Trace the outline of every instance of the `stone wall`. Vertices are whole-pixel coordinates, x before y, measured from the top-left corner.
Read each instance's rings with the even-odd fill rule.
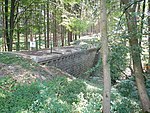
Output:
[[[96,48],[92,48],[92,49],[77,51],[69,54],[64,54],[58,55],[50,59],[43,60],[41,61],[37,61],[42,64],[46,64],[48,66],[54,66],[70,74],[75,76],[79,76],[85,72],[90,68],[93,67],[94,60],[95,58],[97,48],[96,50]]]

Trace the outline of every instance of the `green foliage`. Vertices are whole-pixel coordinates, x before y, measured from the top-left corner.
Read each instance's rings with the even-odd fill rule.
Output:
[[[64,3],[75,4],[80,2],[82,0],[63,0]]]
[[[121,80],[115,87],[118,89],[114,89],[113,87],[112,92],[112,97],[113,99],[111,103],[112,105],[112,109],[113,113],[134,113],[132,112],[137,113],[141,113],[141,109],[139,104],[140,102],[139,103],[139,98],[137,88],[135,82],[135,80],[132,76],[131,78],[126,80]],[[150,83],[146,82],[146,87],[149,92],[149,86],[148,84]],[[127,107],[124,107],[125,106]]]
[[[86,87],[84,83],[81,81],[79,80],[75,80],[71,82],[66,86],[68,87],[64,87],[64,91],[63,89],[64,93],[63,95],[64,95],[62,98],[62,100],[66,101],[71,104],[74,102],[74,103],[78,103],[80,101],[77,95],[81,93],[79,92],[85,93],[86,89]],[[77,89],[79,90],[76,90]]]
[[[114,103],[112,101],[112,104],[113,106],[111,111],[113,111],[113,113],[139,113],[140,110],[141,112],[140,106],[139,108],[139,104],[138,104],[134,101],[131,100],[127,98],[122,97],[124,98],[119,99],[118,97],[118,101],[117,99]]]
[[[72,17],[68,18],[66,15],[62,15],[63,17],[64,18],[62,23],[60,24],[66,27],[67,30],[68,28],[68,30],[78,34],[85,31],[88,27],[89,26],[89,22],[86,20],[85,20],[78,18]]]
[[[50,90],[51,87],[47,87],[42,84],[42,83],[39,82],[28,85],[26,84],[20,85],[18,84],[13,92],[8,92],[4,91],[3,89],[3,92],[5,92],[5,97],[3,96],[0,97],[0,112],[11,113],[9,112],[13,113],[26,111],[27,112],[39,112],[44,110],[46,112],[51,111],[51,113],[53,113],[58,112],[56,113],[69,112],[66,110],[69,110],[66,106],[57,99],[56,95],[54,95],[50,94],[54,91],[52,90]],[[51,98],[52,98],[52,100],[48,100]],[[47,91],[51,91],[50,93]],[[55,92],[53,93],[55,94]],[[66,107],[63,107],[64,106]]]
[[[88,102],[86,107],[81,111],[84,113],[100,113],[101,110],[102,112],[102,96],[100,92],[89,92],[91,93],[87,93],[87,98]]]
[[[118,83],[116,88],[117,88],[120,94],[124,97],[132,98],[137,99],[139,99],[136,85],[134,79],[133,80],[131,79],[126,79],[128,80],[123,80],[119,83]]]
[[[41,101],[45,102],[40,104],[40,105],[44,105],[43,111],[48,110],[52,112],[50,113],[70,113],[74,112],[76,113],[81,112],[90,113],[96,110],[101,108],[101,98],[102,98],[101,95],[97,90],[93,91],[87,91],[87,87],[85,83],[81,80],[72,80],[62,77],[61,78],[57,78],[52,81],[44,83],[43,86],[42,90],[40,96],[41,94],[43,100],[38,100],[38,102],[43,102]],[[35,107],[39,108],[38,106]],[[86,111],[88,112],[85,112]]]
[[[135,79],[132,77],[129,79],[120,81],[116,86],[117,90],[115,90],[119,93],[114,93],[114,90],[112,93],[112,98],[114,98],[115,96],[116,100],[113,102],[112,103],[114,108],[112,109],[116,111],[120,110],[119,113],[127,113],[125,112],[132,113],[137,113],[141,112],[141,110],[139,106],[139,98],[137,88],[135,83]],[[148,79],[146,79],[146,88],[149,95],[150,93],[149,93],[150,91],[150,80]],[[124,106],[128,106],[127,107],[125,110]],[[122,96],[125,98],[122,98],[120,97]],[[120,98],[120,99],[117,100],[117,98]],[[150,98],[150,95],[149,96]],[[116,109],[118,110],[115,110]]]
[[[0,90],[0,93],[3,93],[3,96],[0,96],[0,112],[3,113],[3,112],[8,113],[15,113],[21,110],[26,109],[31,105],[32,105],[33,101],[35,101],[37,99],[37,95],[39,95],[39,89],[36,84],[33,84],[29,85],[26,84],[22,85],[18,85],[11,89],[14,89],[11,92],[6,90],[7,89],[3,90]]]
[[[58,77],[60,78],[55,78],[54,80],[47,82],[49,81],[40,82],[40,81],[30,84],[19,84],[15,82],[15,85],[8,90],[0,88],[0,112],[3,113],[19,113],[23,112],[34,113],[43,112],[48,113],[46,112],[53,113],[100,113],[101,110],[102,112],[102,90],[98,87],[82,80],[77,79],[73,80],[63,77]],[[112,88],[112,99],[111,103],[112,107],[111,108],[111,112],[116,113],[138,113],[140,112],[140,108],[138,103],[132,98],[127,98],[128,95],[123,96],[122,93],[127,91],[123,90],[120,92],[121,87],[127,87],[127,84],[132,84],[132,82],[125,82],[116,88],[118,88],[118,90]],[[9,77],[4,78],[6,77],[0,79],[0,86],[5,86],[5,88],[12,84],[14,84],[13,79]],[[131,90],[127,92],[131,93],[133,91]]]
[[[116,44],[118,45],[114,44],[114,45],[112,44],[111,48],[110,63],[111,75],[112,83],[113,83],[117,80],[118,80],[121,75],[121,72],[124,71],[127,65],[127,58],[128,48],[122,44]]]
[[[99,59],[97,64],[93,67],[89,69],[89,70],[82,74],[84,75],[81,76],[86,76],[92,73],[98,71],[96,70],[101,69],[102,63],[101,59]]]
[[[74,18],[72,19],[71,20],[70,27],[72,31],[78,34],[85,31],[88,27],[88,21],[84,20],[82,20],[79,18]]]
[[[30,112],[42,112],[42,111],[46,112],[51,111],[51,113],[71,113],[71,104],[74,102],[79,102],[78,95],[81,92],[85,92],[86,88],[84,83],[79,80],[68,81],[67,78],[58,78],[53,81],[43,83],[39,82],[28,85],[27,84],[19,85],[15,86],[14,90],[11,92],[6,91],[4,90],[0,90],[2,94],[6,96],[0,96],[0,112],[4,112],[8,113],[12,112],[13,113],[25,111]],[[5,79],[5,78],[1,81],[5,81],[9,82],[9,79]]]
[[[12,79],[12,78],[8,76],[6,77],[2,77],[0,80],[0,85],[2,89],[6,89],[5,90],[10,92],[12,89],[13,91],[16,84],[16,80]],[[1,88],[0,90],[2,91]],[[3,93],[4,93],[4,92],[3,91]]]

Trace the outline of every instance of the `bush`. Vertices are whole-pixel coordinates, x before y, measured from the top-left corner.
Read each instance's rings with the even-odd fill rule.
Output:
[[[119,83],[118,83],[116,88],[117,88],[119,93],[124,97],[132,98],[137,99],[139,99],[136,85],[134,80],[130,79],[126,79],[128,80],[123,80]]]
[[[81,93],[85,93],[86,91],[86,87],[85,83],[82,82],[84,81],[78,80],[75,80],[71,81],[65,88],[64,86],[64,90],[63,88],[64,93],[62,97],[61,96],[62,100],[66,101],[71,104],[74,102],[75,103],[77,103],[81,100],[78,99],[78,95]]]
[[[134,101],[131,100],[127,98],[123,98],[116,100],[113,104],[112,102],[112,107],[111,111],[113,111],[113,113],[139,113],[140,110],[141,112],[140,106],[139,108],[139,104],[138,104]]]
[[[112,44],[111,49],[110,64],[111,74],[112,83],[114,84],[116,81],[117,80],[119,79],[122,73],[121,72],[125,70],[127,63],[127,57],[128,49],[123,44],[119,44],[117,45],[113,45]]]
[[[5,90],[7,91],[4,90],[0,92],[2,93],[6,96],[0,96],[0,112],[3,113],[3,112],[8,113],[15,113],[23,109],[28,109],[37,98],[39,94],[40,89],[38,88],[36,84],[29,85],[24,85],[26,84],[22,85],[18,85],[14,87],[16,88],[11,88],[14,90],[10,91]]]
[[[113,88],[112,87],[111,99],[112,97],[111,105],[111,109],[112,113],[140,113],[141,111],[140,104],[139,106],[139,101],[133,98],[126,97],[126,95],[124,96],[120,93],[119,92],[119,88],[118,90]]]

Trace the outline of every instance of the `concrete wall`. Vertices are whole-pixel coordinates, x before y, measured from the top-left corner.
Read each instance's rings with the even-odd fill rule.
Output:
[[[72,75],[76,76],[80,76],[80,74],[82,74],[88,70],[89,68],[93,67],[94,59],[96,54],[96,50],[98,49],[95,48],[91,48],[93,49],[84,50],[75,52],[70,54],[64,55],[63,54],[51,59],[49,59],[38,63],[49,65],[47,66],[54,66]]]

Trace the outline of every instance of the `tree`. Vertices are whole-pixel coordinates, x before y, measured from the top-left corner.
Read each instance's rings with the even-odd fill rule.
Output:
[[[11,5],[10,18],[10,33],[9,36],[10,34],[9,38],[10,38],[9,44],[10,42],[8,50],[11,51],[12,51],[13,35],[14,29],[15,17],[14,19],[15,15],[15,8],[16,0],[11,0]]]
[[[106,6],[106,0],[101,0],[101,6],[100,4],[101,12],[101,20],[100,18],[101,24],[101,29],[100,27],[101,31],[100,29],[101,33],[101,37],[102,51],[102,56],[103,68],[104,84],[103,99],[103,112],[106,113],[110,113],[110,100],[111,84],[110,70],[110,66],[108,60],[109,51],[108,48],[107,30],[107,21]]]
[[[5,8],[4,10],[5,6],[4,8],[4,2],[5,1],[1,2],[1,16],[2,20],[1,18],[2,29],[1,27],[2,38],[3,42],[2,40],[2,50],[6,51],[6,35],[5,37],[6,33],[5,34],[6,30],[4,29],[5,27],[5,15],[6,17],[5,12]]]
[[[8,0],[5,0],[5,33],[7,44],[8,50],[10,46],[10,44],[9,41],[10,43],[9,35],[8,22]]]
[[[93,23],[95,22],[94,16],[92,13],[94,12],[95,8],[96,2],[91,1],[71,0],[50,0],[52,1],[46,0],[27,0],[23,1],[15,0],[8,1],[10,0],[4,0],[3,3],[5,4],[1,6],[4,7],[4,23],[5,25],[3,26],[5,35],[4,34],[3,39],[6,38],[5,41],[6,39],[7,50],[12,51],[13,47],[14,47],[13,44],[17,44],[16,46],[17,50],[22,49],[26,49],[28,50],[29,45],[28,41],[31,36],[36,39],[36,42],[39,42],[39,47],[44,48],[42,47],[49,48],[50,42],[50,41],[53,42],[53,46],[59,46],[60,42],[62,42],[62,45],[68,44],[66,43],[67,33],[69,38],[69,42],[74,40],[74,34],[76,40],[78,35],[82,34],[81,33],[86,31],[90,22]],[[45,43],[45,46],[42,46],[43,42]],[[61,24],[65,22],[65,25]],[[35,19],[35,18],[39,18],[40,19]],[[86,13],[85,15],[85,11],[86,9]],[[66,17],[64,20],[64,16]],[[96,9],[98,8],[97,6]],[[50,36],[52,35],[53,37]]]
[[[2,10],[3,8],[2,4],[4,3],[0,3],[0,39],[2,35],[2,28],[3,20],[2,22],[3,18],[3,14],[2,16],[3,12]]]
[[[19,27],[20,27],[19,23],[17,23],[17,39],[16,50],[19,51],[20,49],[20,31]],[[19,13],[19,8],[17,6],[17,13]]]
[[[58,46],[57,31],[58,33],[57,27],[57,23],[58,25],[57,20],[57,5],[56,7],[57,2],[58,1],[54,0],[54,1],[53,5],[54,3],[53,8],[54,6],[53,15],[53,46],[56,47]]]
[[[49,48],[49,47],[50,43],[49,45],[50,37],[50,23],[49,10],[49,0],[47,0],[47,46],[45,47]]]
[[[148,33],[149,31],[148,36],[148,43],[149,45],[148,44],[149,50],[149,58],[148,63],[149,61],[149,67],[150,65],[150,15],[148,18]],[[150,14],[150,0],[148,0],[148,11]],[[150,68],[148,71],[150,72]]]
[[[144,77],[142,73],[141,63],[140,48],[139,44],[139,40],[140,36],[139,38],[137,31],[138,33],[137,24],[136,16],[135,14],[137,5],[137,1],[133,1],[135,2],[133,3],[128,0],[127,1],[125,0],[121,0],[122,4],[124,5],[126,9],[125,12],[125,16],[126,16],[128,32],[129,38],[130,49],[132,58],[134,73],[135,77],[138,90],[139,96],[140,96],[140,100],[142,105],[143,112],[150,112],[150,103],[149,98],[147,94],[144,82]]]

